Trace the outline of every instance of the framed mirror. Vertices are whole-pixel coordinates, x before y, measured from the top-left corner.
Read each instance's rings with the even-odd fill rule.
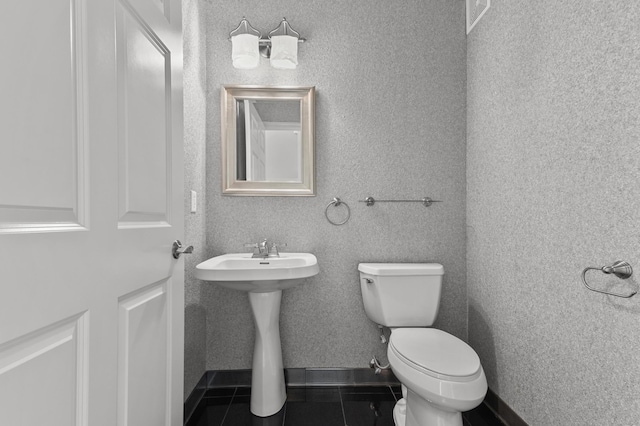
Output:
[[[221,91],[222,189],[224,195],[259,196],[315,196],[315,152],[314,131],[315,105],[315,88],[311,86],[298,87],[224,85]]]

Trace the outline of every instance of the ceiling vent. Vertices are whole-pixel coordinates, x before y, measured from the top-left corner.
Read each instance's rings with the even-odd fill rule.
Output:
[[[479,21],[484,14],[489,9],[491,0],[466,0],[466,31],[468,35],[473,28]]]

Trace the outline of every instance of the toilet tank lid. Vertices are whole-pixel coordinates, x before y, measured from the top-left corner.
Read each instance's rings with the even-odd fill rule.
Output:
[[[360,263],[357,269],[361,272],[373,275],[384,276],[404,276],[427,275],[444,275],[444,269],[441,264],[433,263]]]

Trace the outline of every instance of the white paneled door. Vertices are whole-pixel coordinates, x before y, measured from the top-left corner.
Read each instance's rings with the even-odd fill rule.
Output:
[[[0,426],[53,426],[108,425],[153,426],[182,424],[184,260],[171,257],[171,243],[183,236],[182,48],[180,0],[25,0],[4,2],[0,19],[0,298]]]

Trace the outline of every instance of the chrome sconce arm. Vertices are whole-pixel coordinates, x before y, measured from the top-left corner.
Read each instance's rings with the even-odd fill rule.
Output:
[[[230,32],[229,37],[229,41],[233,37],[238,35],[247,34],[254,35],[261,39],[261,35],[260,31],[251,26],[247,19],[243,17],[240,23],[235,29]]]

